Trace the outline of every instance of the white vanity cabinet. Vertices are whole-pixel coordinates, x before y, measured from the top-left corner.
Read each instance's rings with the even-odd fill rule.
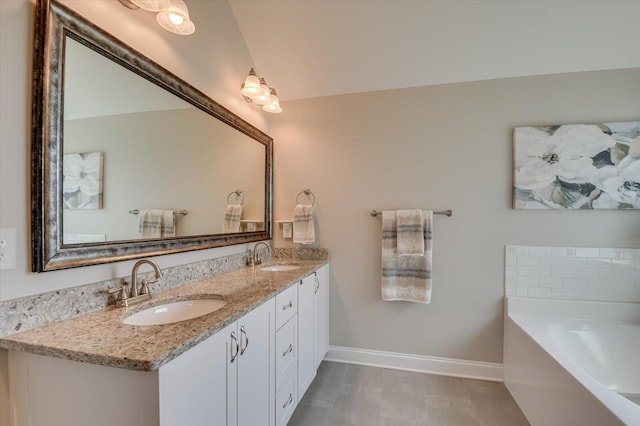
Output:
[[[274,400],[274,368],[275,300],[271,299],[223,329],[208,339],[160,368],[159,373],[160,425],[262,426],[273,426],[275,421]]]
[[[318,366],[327,352],[328,340],[328,265],[324,265],[311,275],[304,278],[298,285],[298,394],[301,399],[315,377]]]
[[[235,344],[230,337],[232,333],[236,333],[237,325],[236,321],[193,348],[187,351],[163,366],[158,371],[158,387],[159,397],[160,425],[231,425],[236,417],[234,409],[229,409],[228,402],[231,393],[235,393],[236,389],[228,390],[227,378],[231,368],[235,369],[235,364],[230,364],[230,360],[235,352]]]
[[[74,361],[19,351],[9,351],[9,388],[12,426],[59,426],[80,425],[105,426],[285,426],[314,377],[328,347],[329,266],[325,265],[301,281],[290,286],[190,349],[153,371],[139,371]]]
[[[231,357],[227,366],[227,398],[228,426],[273,426],[275,422],[275,412],[274,407],[275,395],[274,391],[275,383],[275,361],[274,357],[275,343],[275,299],[272,299],[262,305],[238,320],[236,334],[238,340],[237,353],[233,343],[230,349],[234,351],[235,358]]]
[[[327,353],[329,344],[329,263],[316,270],[318,280],[316,289],[314,291],[314,364],[317,369]]]
[[[297,287],[295,284],[276,296],[276,321],[277,325],[276,336],[276,349],[275,353],[276,363],[276,395],[275,406],[277,426],[286,426],[297,404],[297,382],[298,358],[297,313],[298,309],[297,296]]]
[[[300,281],[298,285],[298,301],[299,305],[298,312],[298,391],[301,399],[315,377],[316,371],[314,360],[314,294],[317,279],[316,272]]]
[[[66,426],[73,425],[112,426],[174,426],[178,425],[201,426],[273,426],[275,422],[274,362],[275,302],[272,298],[201,343],[154,371],[134,371],[66,360],[22,352],[10,352],[10,382],[12,399],[14,426]]]

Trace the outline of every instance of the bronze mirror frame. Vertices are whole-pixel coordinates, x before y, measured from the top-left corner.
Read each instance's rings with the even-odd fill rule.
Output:
[[[41,272],[127,260],[252,242],[271,239],[273,226],[273,139],[249,123],[225,108],[186,82],[55,0],[38,0],[36,7],[33,77],[31,183],[32,268],[33,272]],[[147,240],[133,240],[83,244],[63,244],[62,220],[63,204],[62,185],[64,73],[65,43],[66,36],[99,53],[184,100],[217,119],[229,125],[265,146],[265,225],[262,231],[204,235]]]

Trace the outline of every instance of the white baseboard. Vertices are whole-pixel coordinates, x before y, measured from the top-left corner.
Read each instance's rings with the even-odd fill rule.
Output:
[[[503,365],[499,363],[493,363],[424,356],[344,347],[330,346],[324,359],[330,361],[402,370],[449,376],[483,380],[503,382]]]

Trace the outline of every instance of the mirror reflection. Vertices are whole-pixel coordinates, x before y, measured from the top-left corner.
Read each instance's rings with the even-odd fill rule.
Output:
[[[211,99],[205,94],[135,50],[106,33],[56,0],[39,0],[37,4],[33,76],[32,202],[32,271],[40,272],[261,241],[272,237],[273,173],[273,141],[271,137]],[[228,196],[237,191],[241,196]]]
[[[66,36],[64,80],[63,201],[63,244],[162,238],[258,231],[265,230],[265,167],[266,146],[225,123],[211,118],[208,114],[116,63]]]

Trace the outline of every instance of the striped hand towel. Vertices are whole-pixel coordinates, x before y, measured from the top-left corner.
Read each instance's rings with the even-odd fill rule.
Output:
[[[396,211],[397,250],[399,255],[423,255],[425,248],[423,221],[422,209],[414,209],[412,210],[400,210]]]
[[[297,204],[294,210],[293,237],[294,243],[309,244],[315,242],[314,213],[313,205],[307,205]]]
[[[145,209],[140,211],[139,224],[139,230],[140,238],[156,238],[175,237],[175,220],[173,210],[153,209]]]
[[[382,275],[381,279],[382,289],[382,299],[389,301],[409,301],[429,304],[431,300],[432,283],[431,279],[432,267],[432,249],[431,240],[433,213],[429,211],[423,213],[423,225],[424,253],[420,255],[399,255],[398,250],[398,239],[396,211],[383,211],[382,216]]]
[[[240,231],[241,218],[243,209],[241,204],[231,204],[226,207],[225,215],[222,233],[232,233]]]

